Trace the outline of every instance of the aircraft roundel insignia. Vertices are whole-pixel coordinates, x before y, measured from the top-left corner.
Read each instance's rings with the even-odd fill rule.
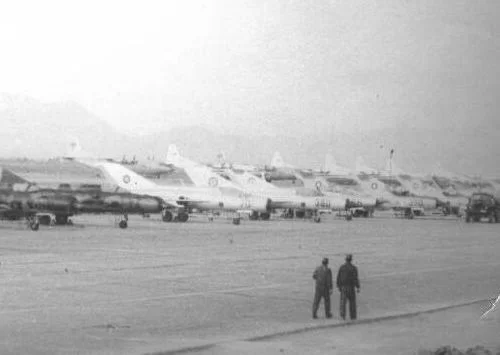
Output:
[[[214,187],[216,187],[218,184],[218,179],[216,177],[212,177],[208,179],[209,186]]]
[[[248,179],[248,183],[250,184],[254,184],[256,182],[255,178],[251,177]]]
[[[371,187],[374,191],[375,190],[378,188],[378,185],[375,181],[374,183],[372,183]]]
[[[123,182],[126,184],[130,183],[130,176],[128,175],[124,175],[123,178]]]

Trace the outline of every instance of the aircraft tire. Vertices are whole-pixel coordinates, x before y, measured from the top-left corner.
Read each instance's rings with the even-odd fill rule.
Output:
[[[236,217],[232,219],[232,223],[235,225],[239,225],[241,220],[241,218],[237,217]]]
[[[305,212],[303,211],[296,211],[295,215],[297,219],[298,218],[304,218],[305,216]]]
[[[173,215],[172,212],[171,212],[167,210],[168,211],[164,211],[162,216],[162,220],[165,222],[172,222],[174,218],[173,219]]]
[[[47,225],[47,226],[51,225],[52,219],[50,216],[46,215],[43,215],[38,218],[38,223],[43,225]]]
[[[32,221],[34,222],[30,222],[29,226],[32,231],[38,231],[39,229],[39,222],[37,221]]]
[[[189,218],[189,215],[190,214],[182,212],[184,213],[179,213],[177,217],[178,221],[183,223],[187,222]]]
[[[55,224],[58,225],[66,225],[68,222],[68,216],[66,215],[55,215]]]
[[[122,219],[119,223],[119,227],[122,229],[126,229],[128,226],[128,225],[127,221],[123,220]]]
[[[270,214],[266,212],[260,214],[260,219],[266,221],[268,221],[270,218]]]

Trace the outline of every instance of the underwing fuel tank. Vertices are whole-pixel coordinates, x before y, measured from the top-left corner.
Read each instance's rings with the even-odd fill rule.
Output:
[[[77,194],[76,197],[77,202],[75,206],[78,213],[146,213],[160,213],[163,208],[163,201],[159,198],[145,195],[141,195],[117,193],[101,193],[96,195],[88,194]]]
[[[30,197],[28,204],[31,208],[42,211],[62,212],[70,214],[74,212],[75,208],[75,199],[70,196],[62,196],[54,194],[35,194]]]
[[[74,211],[75,203],[75,199],[70,196],[59,195],[54,192],[46,192],[42,193],[34,192],[0,191],[0,204],[7,206],[11,209],[27,212],[32,211],[39,211],[62,212],[69,214]]]
[[[109,195],[104,198],[104,205],[109,209],[119,209],[119,211],[125,211],[129,213],[160,213],[163,208],[163,201],[159,198],[151,196],[143,195],[138,195],[129,194],[125,195]]]

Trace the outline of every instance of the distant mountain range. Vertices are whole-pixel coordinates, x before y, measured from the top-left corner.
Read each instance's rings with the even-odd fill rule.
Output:
[[[100,157],[131,158],[135,155],[139,159],[152,158],[164,161],[169,144],[176,144],[182,155],[203,162],[214,162],[217,154],[223,151],[228,160],[241,163],[268,164],[274,152],[279,150],[286,162],[302,167],[319,168],[323,165],[325,154],[330,151],[340,165],[354,169],[356,156],[363,156],[366,163],[382,169],[391,149],[395,149],[394,162],[402,169],[411,172],[433,172],[439,166],[444,169],[466,174],[489,176],[500,176],[498,160],[500,122],[483,122],[475,120],[453,127],[442,127],[438,124],[432,127],[420,127],[416,121],[412,126],[407,125],[361,132],[323,134],[319,136],[289,137],[285,126],[280,134],[275,136],[265,135],[257,137],[249,137],[243,132],[239,135],[231,135],[218,132],[219,128],[201,127],[173,127],[167,131],[144,136],[125,135],[76,103],[70,102],[45,104],[28,97],[0,94],[0,156],[5,157],[51,158],[65,155],[73,139],[78,139],[83,149]]]

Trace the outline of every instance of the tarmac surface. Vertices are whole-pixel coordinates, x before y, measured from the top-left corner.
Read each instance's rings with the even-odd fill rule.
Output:
[[[185,348],[210,353],[252,353],[279,350],[309,349],[309,344],[321,342],[322,332],[343,334],[342,339],[354,338],[356,334],[367,334],[355,340],[365,349],[372,349],[377,343],[391,345],[394,351],[410,344],[392,333],[390,329],[411,332],[412,327],[401,326],[402,319],[329,329],[338,323],[338,292],[334,293],[332,300],[334,319],[326,321],[322,304],[317,321],[311,318],[313,287],[312,272],[326,255],[335,274],[346,253],[352,253],[360,274],[361,292],[358,296],[359,321],[393,315],[401,315],[480,300],[458,313],[450,309],[443,312],[452,320],[479,317],[487,299],[496,298],[500,292],[500,224],[467,224],[459,220],[408,220],[381,218],[346,220],[326,218],[319,224],[308,221],[243,221],[238,227],[220,219],[210,224],[202,217],[186,223],[162,223],[154,216],[149,220],[133,216],[126,231],[114,227],[113,216],[84,216],[74,218],[75,227],[43,227],[37,232],[30,231],[20,222],[0,222],[0,267],[1,281],[0,354],[120,354],[173,353]],[[441,313],[415,315],[409,319],[420,319],[419,334],[432,340],[447,327],[424,332],[426,321]],[[340,350],[347,342],[331,344]],[[498,330],[498,322],[490,322],[491,327]],[[323,328],[306,334],[303,330]],[[280,345],[284,340],[289,348]]]

